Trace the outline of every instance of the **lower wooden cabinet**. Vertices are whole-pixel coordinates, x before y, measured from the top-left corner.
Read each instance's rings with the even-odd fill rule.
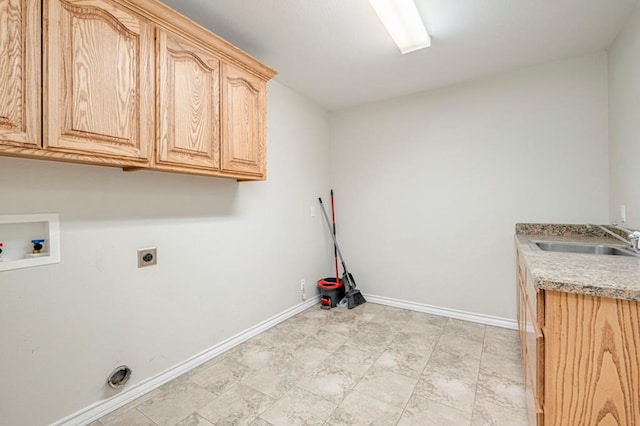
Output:
[[[518,254],[518,320],[522,349],[529,421],[530,425],[640,425],[640,303],[632,301],[552,291],[535,291],[534,284],[523,261]]]

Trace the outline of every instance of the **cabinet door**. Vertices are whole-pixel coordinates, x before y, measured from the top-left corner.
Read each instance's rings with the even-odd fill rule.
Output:
[[[545,406],[545,425],[640,425],[640,302],[549,291],[545,295]]]
[[[149,159],[149,147],[153,142],[153,30],[150,24],[114,1],[102,0],[49,0],[44,2],[46,16],[43,42],[46,54],[45,73],[48,85],[45,89],[45,116],[46,130],[45,145],[48,149],[73,153],[94,154],[99,157],[117,157],[127,159]]]
[[[220,84],[219,61],[217,57],[179,38],[162,30],[158,30],[158,143],[157,162],[218,170],[219,166],[219,120]]]
[[[36,0],[0,0],[0,143],[4,145],[14,145],[38,148],[41,142],[40,131],[41,116],[40,107],[40,89],[41,85],[40,62],[41,55],[40,46],[40,2]]]
[[[222,167],[223,171],[233,172],[264,177],[266,168],[266,151],[265,147],[266,131],[266,85],[264,81],[243,70],[228,64],[222,64]]]

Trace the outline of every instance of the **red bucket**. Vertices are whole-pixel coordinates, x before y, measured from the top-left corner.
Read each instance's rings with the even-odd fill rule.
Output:
[[[334,307],[345,297],[345,289],[342,280],[332,277],[329,278],[324,278],[319,280],[317,284],[321,294],[321,307],[327,309]]]

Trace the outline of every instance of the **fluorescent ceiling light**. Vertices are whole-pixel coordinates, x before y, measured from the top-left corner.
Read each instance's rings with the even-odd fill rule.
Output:
[[[431,40],[413,0],[369,0],[369,2],[393,39],[403,54],[431,46]]]

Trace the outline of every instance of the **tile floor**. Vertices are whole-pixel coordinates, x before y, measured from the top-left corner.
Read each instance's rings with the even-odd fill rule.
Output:
[[[399,425],[527,425],[526,408],[517,332],[369,303],[353,309],[337,308],[327,311],[315,306],[238,346],[93,423],[91,426],[138,425]]]

